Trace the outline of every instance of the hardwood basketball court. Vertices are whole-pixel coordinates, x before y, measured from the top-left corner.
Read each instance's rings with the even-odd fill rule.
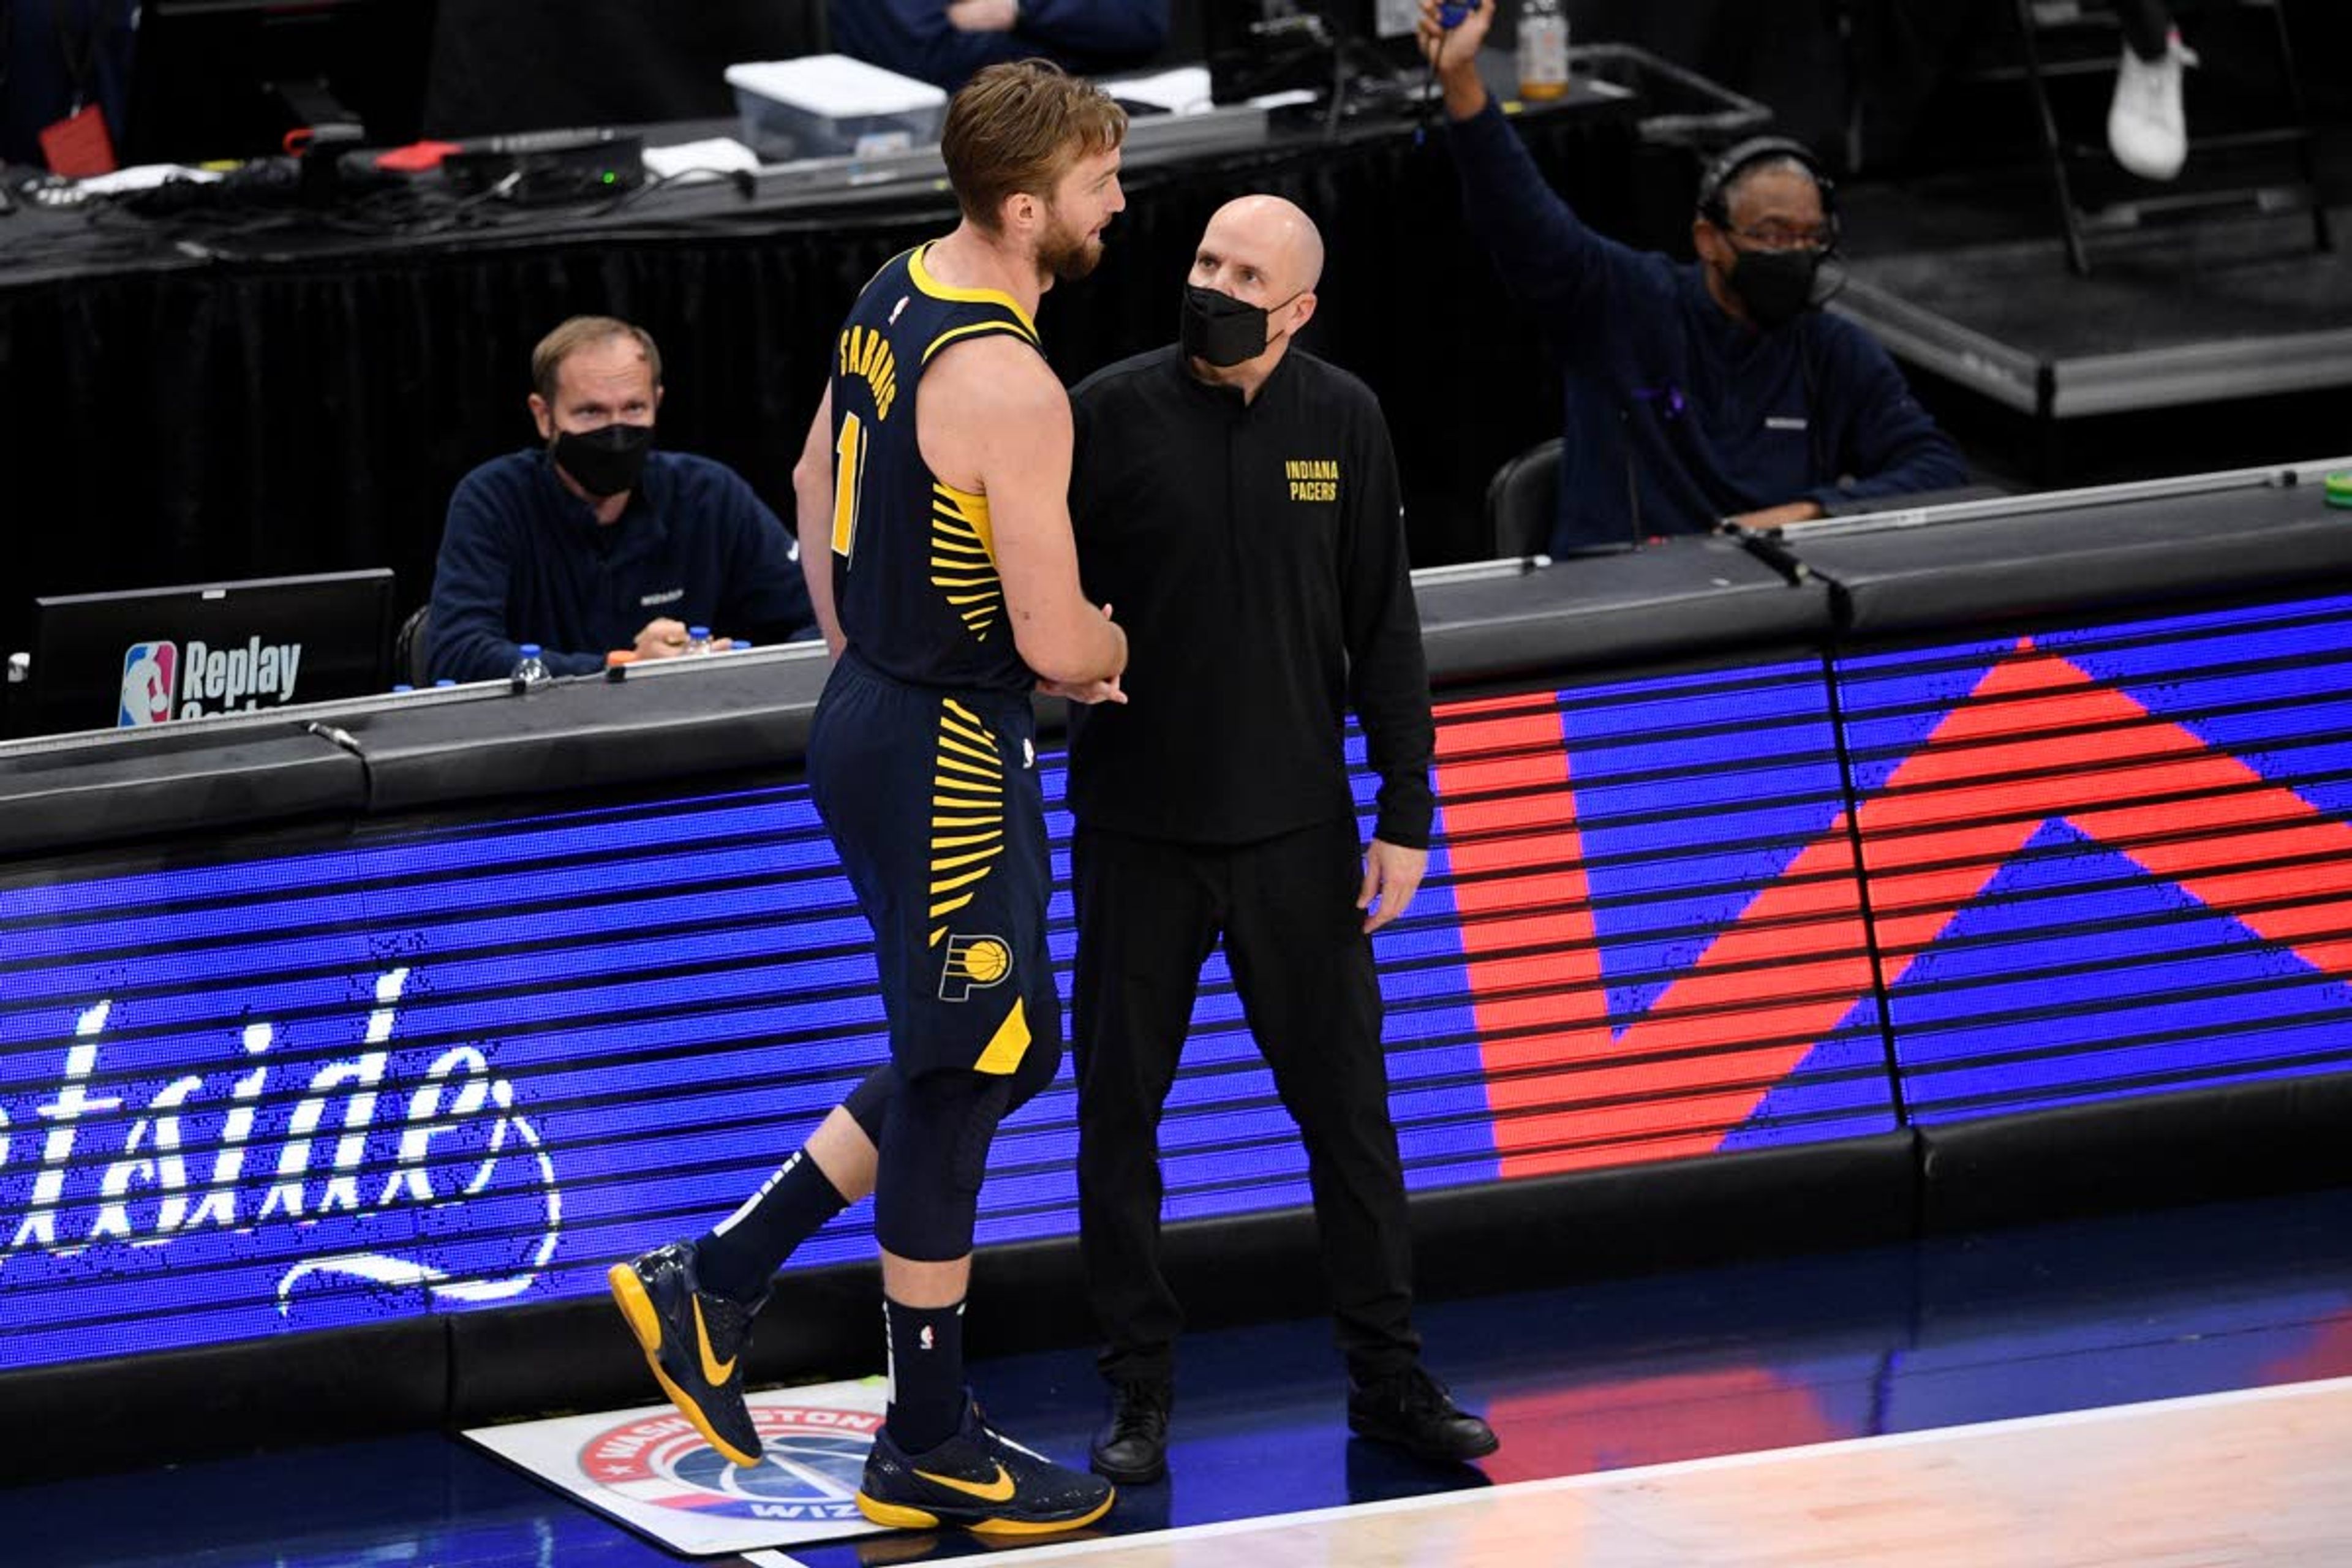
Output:
[[[1930,1568],[2147,1568],[2150,1565],[2337,1564],[2352,1561],[2352,1377],[1717,1458],[1177,1530],[1146,1536],[1061,1542],[990,1554],[993,1564],[1069,1563],[1089,1568],[1518,1568],[1527,1564],[1574,1564],[1600,1568],[1774,1568],[1779,1565]],[[787,1554],[754,1553],[761,1568],[795,1568]]]

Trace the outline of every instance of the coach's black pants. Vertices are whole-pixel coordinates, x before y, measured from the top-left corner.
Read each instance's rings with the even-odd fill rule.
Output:
[[[1411,1259],[1402,1173],[1388,1103],[1380,993],[1355,898],[1361,880],[1360,850],[1354,822],[1341,819],[1255,845],[1217,848],[1145,839],[1080,826],[1072,849],[1079,933],[1074,989],[1073,1050],[1079,1087],[1081,1245],[1092,1306],[1107,1342],[1099,1366],[1111,1380],[1169,1376],[1182,1313],[1160,1269],[1158,1127],[1188,1030],[1200,969],[1222,934],[1246,1020],[1303,1139],[1339,1344],[1360,1379],[1397,1370],[1416,1361],[1419,1341],[1411,1324]]]

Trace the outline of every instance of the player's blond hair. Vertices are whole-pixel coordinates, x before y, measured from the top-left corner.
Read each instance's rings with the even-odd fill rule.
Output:
[[[941,153],[963,216],[992,235],[1001,230],[1003,204],[1013,195],[1025,193],[1048,201],[1060,180],[1079,160],[1119,147],[1127,130],[1127,113],[1101,89],[1041,58],[993,65],[980,71],[952,100],[942,133]]]

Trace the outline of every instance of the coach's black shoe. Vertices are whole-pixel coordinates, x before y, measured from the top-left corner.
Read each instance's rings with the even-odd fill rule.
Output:
[[[1485,1420],[1458,1407],[1444,1386],[1418,1364],[1369,1384],[1351,1384],[1348,1416],[1349,1428],[1363,1437],[1401,1447],[1419,1458],[1437,1462],[1463,1462],[1490,1455],[1499,1448],[1499,1440]]]
[[[866,1519],[890,1528],[921,1530],[945,1525],[992,1537],[1024,1537],[1080,1528],[1098,1519],[1110,1508],[1117,1493],[1107,1480],[1057,1465],[1000,1435],[986,1424],[969,1398],[959,1433],[926,1452],[909,1456],[901,1451],[885,1428],[875,1439],[856,1501]]]
[[[1167,1435],[1172,1405],[1172,1386],[1167,1380],[1125,1380],[1115,1384],[1109,1418],[1090,1447],[1090,1468],[1097,1474],[1121,1485],[1142,1486],[1156,1482],[1166,1474]]]
[[[767,1298],[750,1304],[699,1289],[695,1271],[695,1249],[690,1242],[676,1242],[608,1270],[610,1289],[661,1387],[714,1449],[738,1467],[754,1467],[761,1462],[762,1445],[742,1394],[742,1362],[753,1317]]]

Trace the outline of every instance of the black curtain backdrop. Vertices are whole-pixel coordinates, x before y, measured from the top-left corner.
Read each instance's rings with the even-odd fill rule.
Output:
[[[0,290],[0,472],[12,476],[10,588],[0,599],[0,643],[16,647],[35,595],[391,565],[404,607],[426,598],[448,494],[470,467],[535,438],[524,409],[531,344],[568,313],[607,310],[646,324],[663,344],[667,384],[659,439],[734,465],[782,516],[791,517],[790,471],[819,395],[830,343],[854,292],[891,254],[950,226],[943,198],[876,210],[780,212],[618,237],[568,231],[335,259],[125,266]],[[1326,226],[1331,258],[1308,347],[1362,376],[1382,398],[1401,457],[1415,563],[1434,564],[1483,555],[1483,487],[1503,459],[1558,430],[1558,393],[1537,333],[1465,230],[1444,138],[1393,130],[1139,173],[1096,277],[1047,296],[1040,321],[1055,368],[1067,381],[1173,337],[1181,282],[1207,216],[1230,196],[1265,190],[1297,199]],[[1622,113],[1542,116],[1521,126],[1552,179],[1605,232],[1625,225],[1634,131]]]
[[[827,44],[824,0],[439,0],[433,62],[424,124],[434,135],[468,136],[562,127],[631,124],[731,115],[736,110],[722,74],[730,64],[791,58],[822,50]]]
[[[438,135],[477,135],[554,127],[649,122],[733,114],[733,101],[722,76],[728,64],[795,57],[827,47],[826,0],[439,0],[433,71],[425,123]],[[1202,6],[1238,0],[1172,0],[1168,61],[1200,58]]]

